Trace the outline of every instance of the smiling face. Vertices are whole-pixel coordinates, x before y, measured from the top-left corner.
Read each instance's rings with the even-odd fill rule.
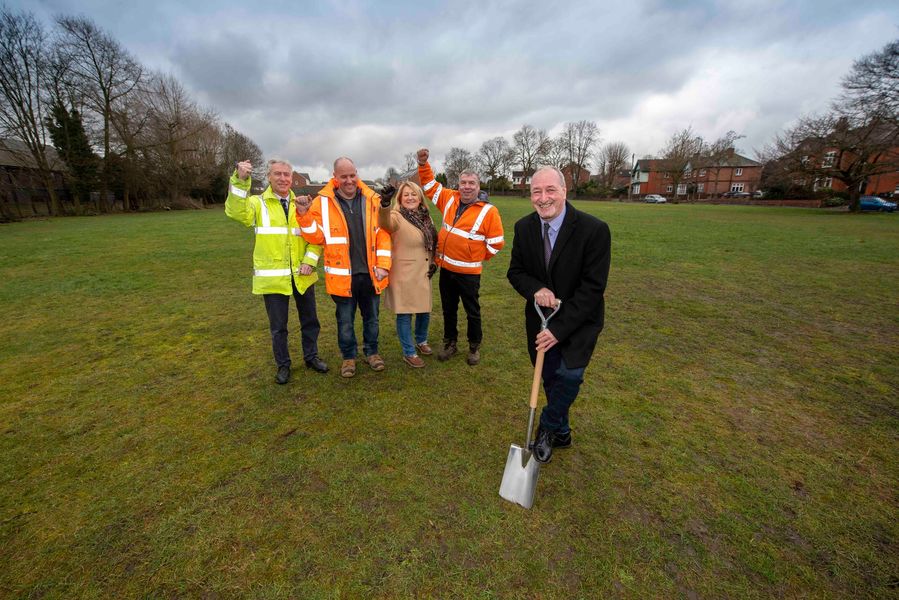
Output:
[[[466,204],[470,203],[476,200],[480,189],[478,177],[475,174],[464,173],[459,176],[459,189],[461,201]]]
[[[346,199],[351,199],[355,197],[358,189],[358,177],[355,165],[347,158],[337,160],[334,167],[334,177],[338,183],[338,190],[341,196]]]
[[[270,166],[268,174],[268,179],[274,193],[281,197],[288,197],[290,192],[290,188],[292,181],[292,170],[291,166],[285,163],[276,162]]]
[[[561,213],[565,204],[567,191],[564,180],[560,178],[559,173],[553,169],[539,169],[531,178],[531,201],[534,208],[540,218],[546,221],[550,221]]]
[[[421,198],[419,193],[412,185],[406,184],[400,189],[399,201],[401,206],[409,210],[416,210],[421,204]]]

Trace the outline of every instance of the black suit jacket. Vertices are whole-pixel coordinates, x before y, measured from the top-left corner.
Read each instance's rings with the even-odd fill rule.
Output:
[[[566,364],[570,368],[586,367],[604,324],[604,296],[610,264],[611,234],[606,223],[566,203],[566,214],[555,243],[548,268],[545,266],[542,233],[542,222],[535,211],[515,223],[511,258],[507,276],[514,289],[526,299],[525,313],[528,348],[533,363],[536,357],[534,340],[541,327],[541,322],[533,306],[534,294],[543,287],[550,289],[562,302],[562,307],[549,324],[549,328],[559,341],[559,346]]]

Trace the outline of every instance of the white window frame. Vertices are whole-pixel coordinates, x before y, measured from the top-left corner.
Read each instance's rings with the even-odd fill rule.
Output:
[[[632,193],[635,194],[640,194],[640,183],[634,183],[632,187]]]
[[[699,193],[703,193],[704,191],[704,183],[698,183],[697,186],[697,192]]]
[[[744,184],[742,183],[733,183],[732,182],[730,191],[733,192],[743,192],[744,190]]]
[[[686,195],[687,191],[687,184],[682,183],[677,185],[677,194],[675,195]]]
[[[826,153],[823,160],[821,164],[822,168],[832,167],[834,165],[836,156],[836,150],[830,151]]]
[[[665,192],[670,193],[673,191],[673,185],[668,185]]]
[[[741,168],[736,168],[735,171],[735,176],[741,176],[743,173],[743,169]]]
[[[700,168],[698,177],[704,177],[706,174],[706,169],[701,169]]]

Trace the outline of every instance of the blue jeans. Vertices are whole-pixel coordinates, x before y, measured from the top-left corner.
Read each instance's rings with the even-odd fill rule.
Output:
[[[411,356],[417,354],[412,335],[412,313],[396,314],[396,326],[397,334],[405,356]],[[415,344],[421,344],[427,342],[430,317],[430,312],[423,312],[421,313],[415,313]]]
[[[577,397],[586,367],[571,369],[566,366],[558,345],[549,350],[545,356],[542,374],[544,389],[547,399],[547,404],[542,411],[540,418],[540,429],[556,433],[566,433],[570,431],[568,416],[570,407]]]
[[[378,353],[379,317],[379,298],[374,289],[369,274],[353,274],[351,288],[351,297],[331,295],[336,307],[335,315],[337,324],[338,346],[344,359],[355,359],[357,355],[357,339],[355,334],[354,325],[355,314],[357,305],[362,316],[363,334],[363,350],[365,357]]]

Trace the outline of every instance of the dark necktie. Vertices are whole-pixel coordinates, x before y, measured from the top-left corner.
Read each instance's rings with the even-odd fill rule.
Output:
[[[544,222],[543,233],[544,256],[545,260],[545,265],[548,271],[548,269],[552,252],[552,247],[549,234],[550,228],[549,223]]]
[[[286,218],[288,215],[288,199],[283,198],[279,198],[284,211]]]

